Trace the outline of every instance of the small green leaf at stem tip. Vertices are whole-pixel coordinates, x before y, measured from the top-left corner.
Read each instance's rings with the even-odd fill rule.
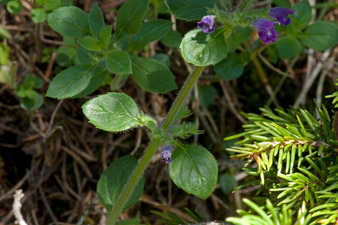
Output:
[[[83,112],[88,119],[90,123],[91,123],[98,128],[107,131],[115,132],[127,130],[133,128],[137,126],[142,125],[139,118],[141,113],[133,99],[127,95],[123,93],[110,92],[110,93],[105,94],[94,98],[85,103],[82,107]]]
[[[45,11],[41,8],[36,8],[31,11],[31,17],[34,23],[37,24],[44,22],[46,19],[46,15]]]
[[[90,31],[93,36],[97,38],[104,27],[104,18],[102,12],[97,3],[95,3],[91,10],[89,14],[89,25]]]
[[[107,48],[110,42],[112,35],[112,25],[111,25],[104,27],[101,31],[99,35],[99,39],[102,44],[103,47],[106,48]]]
[[[218,168],[217,163],[215,159],[211,153],[206,149],[200,146],[194,146],[178,145],[172,155],[172,160],[169,164],[169,173],[171,178],[176,185],[181,188],[186,192],[194,195],[202,199],[209,197],[214,190],[217,182],[218,172]]]
[[[78,39],[78,41],[77,42],[84,48],[88,50],[97,52],[101,50],[101,46],[100,48],[98,40],[94,38],[91,36],[85,36],[85,37]]]

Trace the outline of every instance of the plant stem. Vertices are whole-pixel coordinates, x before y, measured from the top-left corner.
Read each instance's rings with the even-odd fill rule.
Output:
[[[122,75],[121,74],[117,74],[112,81],[111,86],[110,84],[110,88],[112,91],[116,91],[119,84],[122,78]]]
[[[202,72],[204,68],[205,67],[196,67],[194,71],[190,74],[183,86],[180,92],[176,98],[171,108],[170,109],[168,114],[163,123],[161,127],[164,131],[170,126],[177,113],[184,102],[187,96]]]
[[[160,144],[159,140],[152,139],[145,151],[145,152],[129,179],[122,192],[116,202],[112,210],[112,214],[107,223],[109,225],[114,225],[117,220],[119,215],[123,209],[123,207],[128,200],[135,187],[139,181],[145,170],[150,162],[152,157],[156,152]],[[187,96],[192,88],[199,77],[204,68],[205,67],[196,67],[194,71],[190,74],[183,86],[180,92],[176,98],[167,116],[161,126],[162,130],[164,131],[173,123],[176,116],[181,106],[184,102]]]

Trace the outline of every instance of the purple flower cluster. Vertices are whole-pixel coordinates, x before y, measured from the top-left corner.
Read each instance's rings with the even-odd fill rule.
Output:
[[[255,21],[254,20],[253,26],[257,29],[259,37],[260,37],[265,44],[267,44],[271,42],[275,42],[277,37],[278,32],[274,29],[275,23],[275,22],[270,20],[264,19],[259,19]],[[291,23],[291,21],[288,15],[292,15],[296,12],[292,10],[287,8],[274,8],[269,10],[268,15],[273,18],[277,20],[279,24],[285,26]]]
[[[172,149],[170,144],[166,145],[163,149],[161,153],[161,156],[160,156],[163,161],[167,164],[169,164],[171,161]]]
[[[204,33],[208,34],[213,32],[215,29],[214,24],[214,20],[215,16],[209,15],[205,16],[200,20],[202,21],[197,22],[197,28],[201,29]]]

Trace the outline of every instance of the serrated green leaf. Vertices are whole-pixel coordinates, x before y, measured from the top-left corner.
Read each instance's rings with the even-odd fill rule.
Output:
[[[88,22],[88,16],[85,12],[78,8],[73,6],[68,6],[70,7],[61,7],[55,10],[47,15],[47,20],[50,27],[54,30],[63,35],[79,38],[89,35],[90,35],[89,25]]]
[[[84,113],[90,122],[98,128],[107,131],[115,132],[127,130],[134,127],[140,125],[138,118],[141,114],[141,113],[137,106],[131,97],[123,93],[110,92],[92,99],[85,103],[82,107]]]
[[[130,155],[126,155],[112,162],[106,170],[101,174],[97,187],[97,192],[98,198],[103,205],[107,210],[107,211],[111,211],[114,205],[128,180],[137,164],[136,158]],[[141,196],[144,188],[145,181],[143,176],[135,187],[133,193],[130,193],[130,197],[122,209],[127,209],[136,203]]]
[[[69,68],[59,73],[51,82],[47,91],[46,96],[60,99],[72,97],[78,94],[85,89],[88,85],[93,75],[97,73],[100,68],[89,65],[76,65]]]
[[[156,60],[149,58],[142,58],[134,56],[131,56],[132,64],[132,69],[133,71],[132,76],[137,84],[138,84],[144,89],[151,92],[160,93],[164,93],[168,92],[177,88],[175,81],[175,77],[165,65],[161,63]]]
[[[210,35],[206,34],[199,29],[194,29],[186,34],[183,39],[180,46],[183,58],[188,62],[196,66],[204,66],[213,65],[219,62],[227,56],[227,47],[223,35],[220,31],[216,31]]]
[[[38,24],[44,22],[46,19],[46,15],[45,11],[41,8],[36,8],[31,11],[31,17],[34,23]]]
[[[102,12],[97,3],[92,7],[92,8],[89,14],[89,26],[91,33],[94,37],[98,38],[99,35],[101,31],[104,27],[104,18]]]
[[[281,59],[286,59],[291,58],[296,56],[301,52],[303,48],[302,46],[297,39],[288,36],[288,37],[281,38],[277,40],[276,45],[279,55]]]
[[[169,165],[169,173],[171,178],[176,185],[181,188],[188,193],[196,196],[200,198],[205,199],[214,191],[217,181],[218,171],[217,163],[215,159],[211,153],[203,147],[199,146],[184,146],[179,145],[175,150],[172,155],[172,161]]]
[[[134,34],[138,32],[141,26],[141,21],[142,23],[143,18],[147,11],[148,10],[149,0],[128,0],[127,2],[123,4],[123,6],[119,9],[116,21],[116,25],[115,40],[119,40],[123,38]]]
[[[140,29],[138,33],[132,36],[128,41],[128,47],[127,49],[129,52],[134,51],[140,50],[149,43],[153,41],[158,40],[165,36],[171,29],[172,24],[171,21],[158,19],[157,20],[153,20],[142,24]]]
[[[207,0],[209,1],[201,0],[167,0],[165,1],[168,7],[170,12],[176,17],[174,18],[190,21],[196,20],[200,20],[203,16],[209,15],[208,8],[214,8],[215,2],[214,0]]]
[[[323,51],[330,48],[334,47],[338,42],[338,27],[333,24],[329,22],[319,21],[310,25],[300,37],[306,45],[315,50]]]
[[[131,61],[129,56],[127,52],[123,51],[112,51],[107,57],[107,67],[109,70],[111,72],[115,74],[131,74],[132,72]]]
[[[97,52],[101,50],[101,47],[99,45],[98,40],[91,36],[85,36],[85,37],[78,39],[78,41],[77,42],[84,48],[88,50]]]
[[[243,63],[240,56],[236,53],[231,53],[223,60],[215,65],[214,68],[217,76],[223,79],[228,80],[232,80],[238,78],[242,75],[244,68]]]

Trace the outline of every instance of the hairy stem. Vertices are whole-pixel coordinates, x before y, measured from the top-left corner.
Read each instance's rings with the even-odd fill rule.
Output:
[[[150,162],[152,157],[156,152],[158,148],[161,143],[157,140],[152,140],[146,149],[144,154],[137,165],[124,188],[118,199],[115,204],[112,210],[112,214],[107,223],[109,225],[114,225],[117,220],[119,215],[123,209],[123,207],[128,200],[136,185],[139,181],[145,170]],[[195,83],[198,79],[200,75],[204,68],[205,67],[196,67],[194,71],[190,74],[183,86],[180,92],[176,98],[167,116],[161,126],[162,130],[165,131],[173,123],[176,116],[179,110]]]

